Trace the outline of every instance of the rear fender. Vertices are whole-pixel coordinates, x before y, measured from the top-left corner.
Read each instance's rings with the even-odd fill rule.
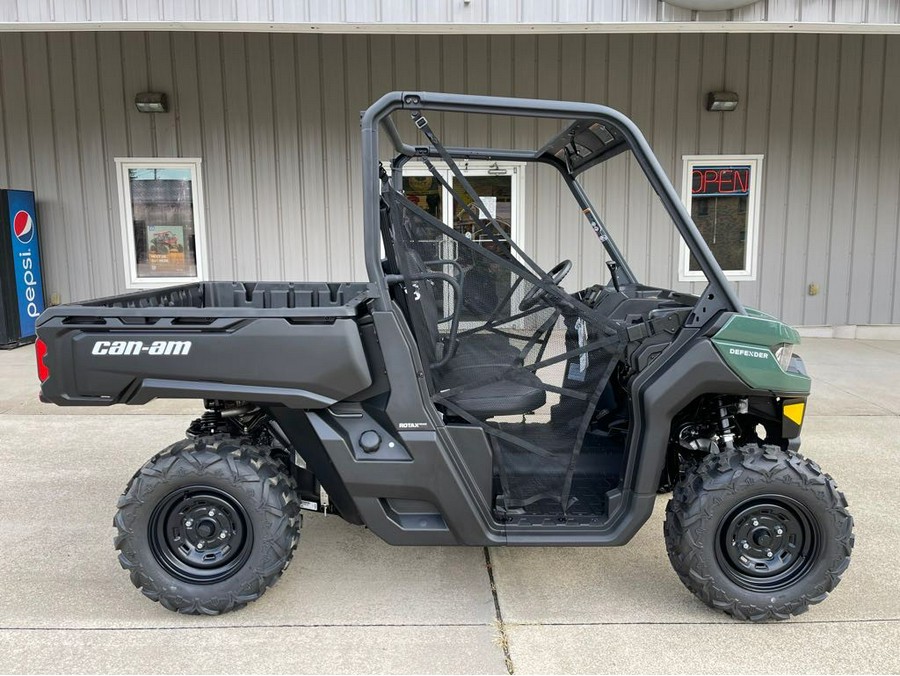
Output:
[[[348,522],[363,526],[363,520],[341,476],[335,467],[319,435],[310,422],[308,412],[278,406],[269,409],[269,413],[287,437],[293,447],[306,463],[308,469],[312,471],[323,488],[328,494],[330,503],[334,504],[338,513]]]

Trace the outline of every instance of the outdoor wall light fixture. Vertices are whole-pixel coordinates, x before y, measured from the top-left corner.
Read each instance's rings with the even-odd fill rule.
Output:
[[[168,112],[168,106],[166,94],[157,92],[142,92],[135,95],[135,105],[138,111],[142,113],[164,113]]]
[[[706,107],[708,111],[721,112],[729,112],[735,110],[738,104],[739,98],[736,92],[721,91],[717,92],[708,92]]]

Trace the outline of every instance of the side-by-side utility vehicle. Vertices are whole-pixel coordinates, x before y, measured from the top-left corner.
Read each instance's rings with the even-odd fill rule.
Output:
[[[708,605],[745,620],[785,619],[826,598],[849,565],[854,523],[832,478],[797,451],[811,381],[794,350],[799,334],[772,317],[743,307],[641,133],[629,119],[611,108],[593,104],[420,92],[391,92],[362,115],[364,251],[368,283],[204,282],[50,308],[39,319],[36,345],[43,400],[60,405],[144,404],[158,397],[203,399],[206,408],[185,436],[152,458],[129,481],[114,517],[120,562],[146,596],[177,612],[215,614],[236,609],[259,597],[286,569],[298,540],[302,509],[333,513],[395,545],[609,546],[626,544],[648,519],[660,492],[671,491],[663,531],[670,561],[685,586]],[[610,158],[630,157],[632,183],[643,174],[708,283],[699,297],[639,282],[590,200],[583,173],[605,180],[621,177]],[[588,286],[573,292],[562,287],[572,261],[544,270],[512,235],[509,186],[466,169],[469,164],[524,167],[523,174],[555,176],[562,191],[528,196],[553,222],[528,222],[530,232],[562,232],[560,194],[577,204],[579,265]],[[438,129],[456,115],[471,120],[513,118],[511,139],[551,128],[555,131],[539,149],[444,146]]]

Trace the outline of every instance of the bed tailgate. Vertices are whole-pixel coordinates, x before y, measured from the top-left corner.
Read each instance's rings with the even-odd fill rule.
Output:
[[[371,384],[371,377],[355,316],[261,316],[272,312],[218,311],[227,316],[210,316],[210,310],[198,312],[187,308],[153,309],[123,315],[114,308],[60,307],[44,313],[37,328],[39,368],[43,379],[41,400],[61,405],[108,405],[116,403],[142,404],[155,398],[223,399],[278,403],[299,408],[323,408],[363,390]]]

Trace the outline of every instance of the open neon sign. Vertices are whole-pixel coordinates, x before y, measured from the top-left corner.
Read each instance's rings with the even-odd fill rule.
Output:
[[[703,196],[707,197],[722,196],[749,196],[750,176],[751,167],[746,165],[737,166],[719,166],[709,167],[697,166],[692,169],[691,184],[691,196]]]

